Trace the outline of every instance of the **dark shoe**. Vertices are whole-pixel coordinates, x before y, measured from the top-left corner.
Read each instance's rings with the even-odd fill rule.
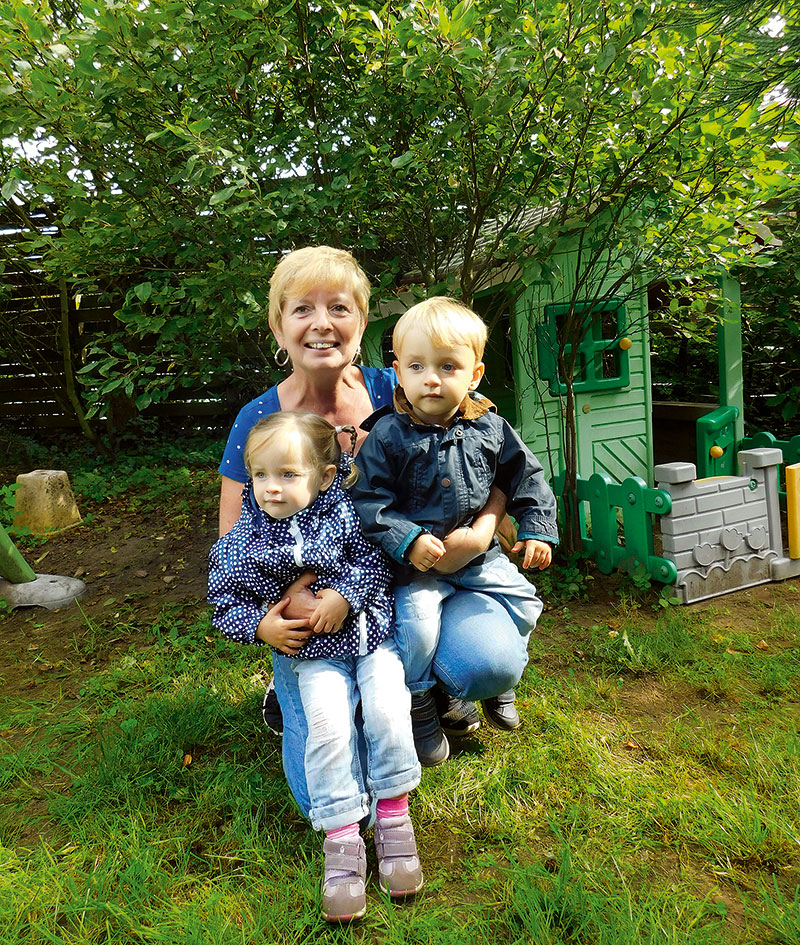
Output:
[[[417,755],[421,765],[425,767],[435,766],[447,760],[450,753],[449,744],[440,724],[432,691],[428,690],[424,692],[412,693],[411,716],[414,742]]]
[[[457,737],[463,737],[477,730],[480,724],[477,708],[474,703],[452,695],[437,685],[433,691],[437,710],[442,730],[447,735]]]
[[[521,721],[515,705],[515,693],[512,689],[495,697],[482,700],[482,705],[485,719],[492,727],[504,731],[512,731],[520,727]]]
[[[265,726],[274,734],[281,737],[283,733],[283,720],[281,708],[275,690],[273,677],[270,682],[262,703],[262,715]]]

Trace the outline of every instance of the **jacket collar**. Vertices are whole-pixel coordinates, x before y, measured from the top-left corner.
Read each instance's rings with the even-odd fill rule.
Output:
[[[496,407],[490,399],[475,392],[467,392],[451,422],[461,419],[466,420],[473,420],[483,416],[492,409],[496,412]],[[408,416],[414,424],[428,426],[432,425],[419,419],[414,413],[413,407],[407,397],[402,387],[398,385],[394,391],[393,399],[394,407],[397,412]]]

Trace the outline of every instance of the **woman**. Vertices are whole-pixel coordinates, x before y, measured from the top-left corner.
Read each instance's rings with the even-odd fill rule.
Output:
[[[270,281],[269,324],[279,346],[276,362],[292,366],[287,378],[242,408],[234,424],[221,463],[220,535],[230,530],[240,514],[242,489],[248,478],[242,454],[249,430],[259,418],[277,410],[303,410],[316,412],[337,426],[350,425],[356,427],[377,408],[390,402],[396,381],[393,371],[356,365],[367,317],[371,285],[353,257],[344,251],[322,246],[295,250],[280,261]],[[438,679],[457,699],[486,699],[513,688],[527,663],[526,640],[521,638],[504,608],[491,598],[470,594],[455,594],[443,609],[441,638],[433,668]],[[273,655],[275,685],[283,716],[283,764],[291,791],[304,814],[308,814],[309,802],[304,770],[305,744],[308,730],[295,677],[285,656]],[[436,568],[447,573],[457,570],[488,548],[504,510],[505,498],[495,489],[487,506],[469,528],[458,529],[445,540],[446,553]],[[259,625],[257,637],[288,656],[296,653],[312,632],[305,625],[302,588],[292,586],[288,597],[271,608]],[[453,728],[464,733],[477,727],[477,717],[456,707],[451,710]],[[508,714],[514,728],[514,701],[497,707],[496,725]],[[439,727],[439,719],[415,720],[415,725]],[[359,445],[367,433],[359,430]]]

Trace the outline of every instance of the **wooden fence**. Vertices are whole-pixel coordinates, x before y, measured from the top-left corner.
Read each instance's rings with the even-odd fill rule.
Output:
[[[79,370],[94,339],[119,329],[120,325],[114,314],[124,300],[110,295],[86,295],[78,297],[68,291],[66,284],[48,278],[36,257],[22,252],[17,248],[30,234],[30,225],[10,208],[0,206],[0,424],[15,432],[30,435],[56,429],[77,430],[80,425],[67,390],[64,357],[65,341],[71,350],[73,371]],[[196,427],[199,420],[204,426],[225,429],[239,406],[248,399],[247,390],[231,386],[229,378],[220,376],[216,382],[176,389],[166,401],[151,404],[142,414],[149,418],[168,419],[174,427]],[[43,211],[33,212],[26,209],[23,213],[39,232],[57,232]]]

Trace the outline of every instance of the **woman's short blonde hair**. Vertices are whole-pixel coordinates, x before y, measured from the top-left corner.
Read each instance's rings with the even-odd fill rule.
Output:
[[[305,247],[291,252],[279,261],[270,280],[269,307],[269,324],[273,331],[281,325],[283,305],[290,296],[301,296],[317,286],[326,286],[351,292],[357,304],[363,327],[367,321],[371,288],[369,280],[362,268],[349,252],[324,245]]]
[[[356,430],[351,426],[336,428],[325,419],[309,411],[278,411],[261,419],[251,428],[246,443],[243,457],[246,470],[251,474],[251,462],[254,455],[269,447],[275,438],[293,432],[299,434],[301,455],[296,458],[309,470],[321,475],[328,466],[332,465],[338,468],[341,461],[342,451],[337,439],[339,432],[349,432],[354,445]],[[352,485],[358,478],[358,468],[353,464],[342,482],[345,487]]]
[[[398,357],[406,335],[411,328],[417,328],[425,332],[437,346],[446,347],[457,345],[468,345],[473,351],[477,362],[481,362],[487,339],[487,328],[480,316],[459,301],[448,297],[433,297],[409,308],[400,318],[394,327],[393,336],[393,350]]]

